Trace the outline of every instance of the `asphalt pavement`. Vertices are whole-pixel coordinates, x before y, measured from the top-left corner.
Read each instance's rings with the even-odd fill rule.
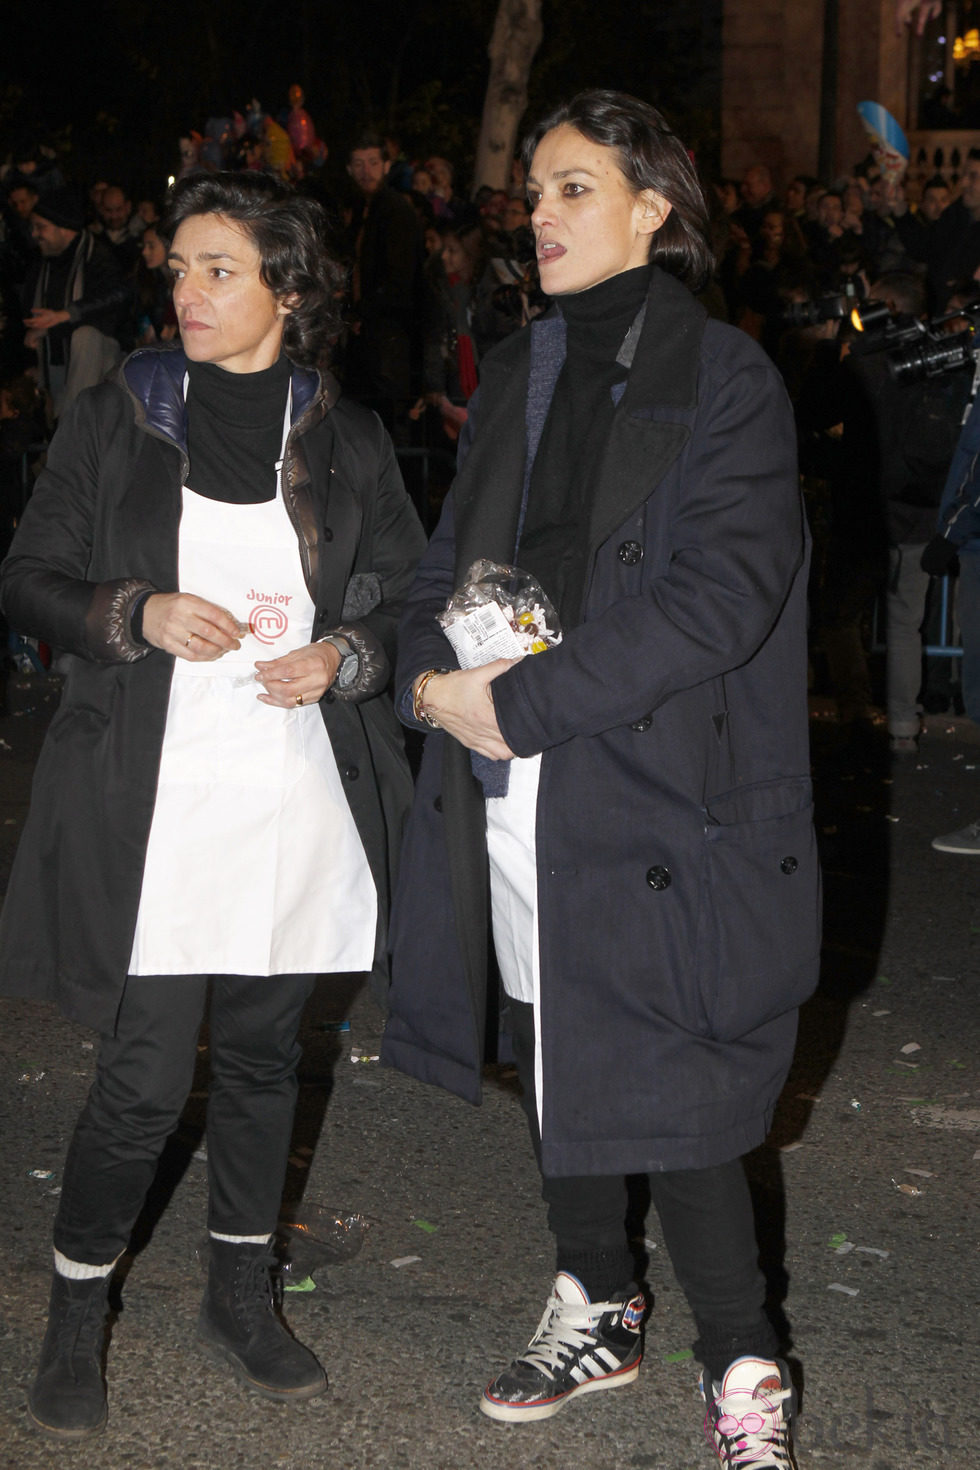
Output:
[[[0,1004],[0,1466],[5,1470],[266,1470],[472,1470],[696,1470],[717,1463],[703,1436],[689,1313],[668,1267],[655,1216],[635,1222],[651,1300],[644,1364],[636,1384],[575,1400],[553,1419],[517,1428],[491,1423],[477,1408],[483,1384],[525,1345],[542,1312],[552,1278],[552,1249],[512,1072],[491,1066],[480,1110],[378,1066],[382,1017],[368,997],[340,978],[323,984],[304,1024],[300,1099],[287,1192],[294,1218],[314,1226],[335,1214],[364,1221],[352,1228],[359,1252],[316,1269],[313,1289],[286,1295],[287,1319],[329,1370],[329,1393],[304,1405],[284,1407],[250,1396],[198,1350],[193,1331],[203,1280],[197,1252],[205,1232],[206,1168],[200,1145],[206,1082],[206,1035],[199,1079],[118,1283],[108,1360],[110,1415],[105,1435],[75,1449],[47,1442],[30,1428],[24,1401],[44,1327],[50,1267],[50,1229],[68,1137],[94,1071],[94,1035],[32,1002]],[[797,1439],[800,1468],[977,1470],[975,1406],[980,1369],[980,1265],[977,1204],[980,1181],[980,1020],[978,989],[980,858],[940,855],[929,839],[980,816],[980,733],[962,719],[932,716],[917,759],[889,762],[880,732],[855,749],[817,706],[813,724],[827,916],[822,988],[803,1010],[797,1056],[769,1141],[749,1159],[773,1311],[783,1323],[803,1404]],[[27,806],[35,753],[58,694],[55,680],[20,675],[12,681],[0,727],[0,884],[4,883]]]

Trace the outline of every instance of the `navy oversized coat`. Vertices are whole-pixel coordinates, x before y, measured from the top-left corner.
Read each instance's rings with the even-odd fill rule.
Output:
[[[582,620],[557,648],[527,659],[493,682],[500,731],[518,756],[542,752],[536,831],[541,983],[542,1159],[545,1174],[611,1173],[704,1167],[736,1157],[763,1140],[791,1059],[798,1007],[816,983],[820,928],[820,883],[811,812],[806,697],[805,596],[808,557],[791,411],[778,373],[756,344],[737,330],[710,320],[684,286],[657,269],[626,386],[618,404],[591,508],[588,579]],[[383,1057],[389,1064],[479,1101],[486,1011],[488,903],[484,803],[463,747],[443,734],[427,740],[392,922],[392,981]],[[395,705],[419,672],[455,661],[434,617],[477,556],[511,561],[523,485],[563,357],[564,323],[550,316],[503,343],[483,364],[477,431],[402,615]]]

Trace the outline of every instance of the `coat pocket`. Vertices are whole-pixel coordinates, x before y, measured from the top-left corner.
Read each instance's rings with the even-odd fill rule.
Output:
[[[697,968],[709,1033],[720,1042],[739,1038],[801,1004],[812,992],[818,977],[821,925],[820,875],[810,801],[799,809],[772,816],[706,827],[701,884]],[[765,804],[780,804],[773,791],[765,799]]]

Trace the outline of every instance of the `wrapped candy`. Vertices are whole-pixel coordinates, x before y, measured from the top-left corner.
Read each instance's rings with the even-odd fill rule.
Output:
[[[561,630],[555,609],[534,577],[518,568],[483,559],[469,567],[464,583],[453,593],[438,620],[451,644],[462,668],[473,668],[500,658],[519,658],[545,651],[561,642]]]

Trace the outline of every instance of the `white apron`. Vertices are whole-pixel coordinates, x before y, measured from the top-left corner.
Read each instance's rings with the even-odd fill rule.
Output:
[[[540,972],[536,848],[536,817],[541,755],[510,760],[507,795],[486,799],[487,835],[493,940],[503,989],[510,998],[533,1005],[535,1028],[535,1081],[539,1127],[541,1122],[543,1080],[541,1073],[540,1018]]]
[[[184,487],[179,543],[179,588],[217,603],[250,628],[239,649],[210,664],[175,660],[158,788],[148,847],[131,964],[133,975],[186,974],[274,975],[369,970],[373,963],[377,914],[375,887],[318,706],[279,709],[258,702],[253,662],[280,656],[311,642],[314,608],[302,575],[296,537],[283,502],[280,484],[275,501],[241,505],[210,500]]]

